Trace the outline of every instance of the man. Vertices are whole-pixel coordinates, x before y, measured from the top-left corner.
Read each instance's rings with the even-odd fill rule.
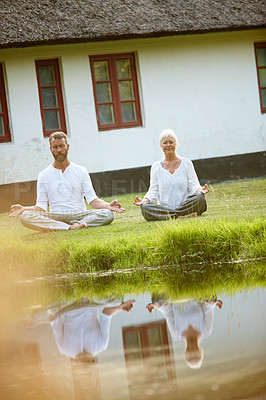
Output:
[[[49,138],[51,152],[55,161],[39,174],[37,185],[37,200],[35,206],[24,206],[17,204],[11,206],[10,218],[20,215],[20,219],[23,225],[31,229],[44,231],[63,230],[85,228],[110,224],[114,218],[113,212],[118,212],[120,213],[125,211],[116,199],[108,203],[97,197],[93,188],[90,177],[85,168],[69,161],[68,156],[69,146],[66,134],[59,131],[51,134]],[[97,210],[87,210],[84,198],[85,197],[90,206]],[[51,210],[47,212],[48,202]]]
[[[42,324],[50,323],[53,331],[57,347],[61,354],[73,359],[83,360],[93,358],[99,353],[107,349],[109,341],[109,335],[111,319],[114,315],[122,311],[130,313],[136,300],[131,299],[117,303],[119,299],[102,299],[98,304],[97,299],[95,302],[85,298],[80,301],[61,307],[45,307],[37,308],[31,311],[30,315],[24,318],[24,325],[28,328],[34,328]]]

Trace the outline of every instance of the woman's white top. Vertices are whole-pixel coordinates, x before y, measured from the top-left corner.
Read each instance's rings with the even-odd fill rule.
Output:
[[[163,304],[163,305],[157,309],[165,316],[169,330],[174,341],[178,340],[176,339],[183,340],[183,332],[188,329],[189,325],[200,332],[202,336],[202,338],[210,336],[212,332],[214,315],[215,304],[213,303],[193,301],[188,301],[190,302],[179,304],[173,304],[171,303],[168,305]]]
[[[189,195],[195,193],[201,186],[194,168],[192,161],[182,156],[180,165],[172,175],[168,170],[164,169],[161,161],[158,161],[153,164],[151,168],[150,181],[150,186],[148,191],[145,196],[151,202],[157,203],[170,209],[175,209],[179,207],[181,203],[183,203]]]

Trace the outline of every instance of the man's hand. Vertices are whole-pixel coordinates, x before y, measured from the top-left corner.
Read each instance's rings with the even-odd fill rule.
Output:
[[[133,307],[133,305],[136,301],[134,299],[130,299],[132,300],[129,300],[120,304],[121,305],[110,307],[105,307],[102,312],[102,313],[107,315],[112,316],[116,314],[121,311],[130,312]]]
[[[120,202],[119,204],[118,200],[114,200],[109,203],[109,208],[110,210],[115,212],[122,213],[126,210],[125,209],[121,207]]]
[[[137,302],[133,299],[134,300],[129,300],[125,302],[122,303],[121,306],[120,306],[123,311],[130,312],[133,307],[133,303]]]
[[[201,193],[206,194],[209,192],[209,188],[207,184],[205,184],[204,187],[201,188],[197,190],[197,191]]]
[[[11,208],[10,212],[9,217],[15,217],[19,215],[24,211],[24,207],[23,206],[19,204],[14,204],[16,205],[12,205]]]
[[[19,204],[14,204],[16,205],[12,205],[11,208],[10,212],[9,217],[15,217],[21,214],[25,211],[33,211],[44,212],[44,210],[38,206],[23,206]]]

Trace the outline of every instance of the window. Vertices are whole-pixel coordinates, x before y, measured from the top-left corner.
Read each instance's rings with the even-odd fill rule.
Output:
[[[166,324],[166,320],[156,321],[151,323],[135,326],[131,326],[122,328],[124,350],[126,362],[127,361],[146,358],[151,357],[155,355],[165,357],[170,355],[168,338]]]
[[[0,64],[0,142],[10,142],[11,138],[9,126],[9,122],[7,105],[6,96],[5,84],[4,80],[3,67],[1,63]]]
[[[155,387],[160,387],[167,388],[163,397],[167,399],[167,390],[172,393],[177,391],[175,365],[172,353],[172,348],[169,343],[166,325],[166,321],[162,320],[136,326],[123,327],[122,329],[124,352],[128,382],[129,398],[132,400],[143,399],[143,393],[151,389],[153,393]],[[155,394],[149,398],[160,398]]]
[[[120,54],[97,56],[90,57],[95,103],[98,126],[99,130],[107,130],[121,128],[133,127],[142,125],[140,109],[140,104],[138,90],[137,78],[135,64],[135,58],[132,52],[127,54]]]
[[[256,43],[255,46],[256,61],[258,78],[259,90],[260,95],[261,111],[262,113],[266,113],[266,43]]]
[[[44,60],[36,61],[37,80],[38,84],[40,103],[41,114],[44,136],[49,136],[53,131],[60,130],[66,133],[66,126],[64,109],[62,92],[58,60],[56,59],[52,59],[50,60]]]

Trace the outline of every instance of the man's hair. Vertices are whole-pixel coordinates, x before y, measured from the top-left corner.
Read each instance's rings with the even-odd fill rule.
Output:
[[[66,143],[68,142],[67,137],[67,136],[64,132],[60,131],[55,131],[57,132],[53,132],[49,137],[49,141],[51,145],[51,141],[54,139],[65,139]]]

